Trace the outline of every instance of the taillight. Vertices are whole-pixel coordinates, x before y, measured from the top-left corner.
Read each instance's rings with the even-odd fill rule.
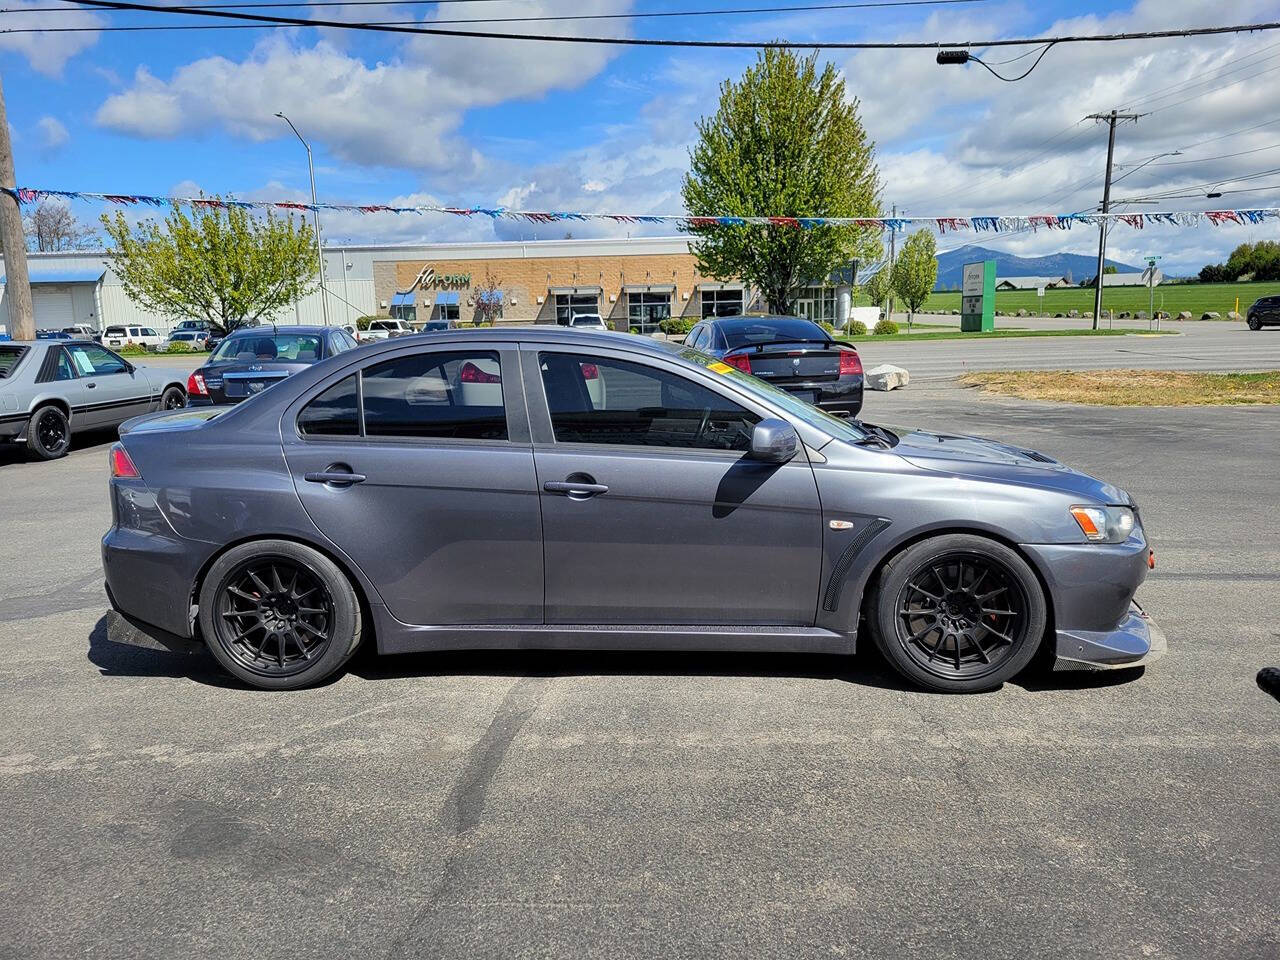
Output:
[[[112,446],[109,453],[109,460],[112,478],[124,479],[140,479],[141,475],[122,445],[118,443]]]
[[[840,350],[839,363],[839,373],[840,377],[849,376],[863,375],[863,367],[861,363],[860,358],[856,350],[848,349]]]
[[[202,373],[194,372],[189,376],[187,383],[187,391],[188,395],[207,395],[207,390]]]
[[[460,371],[460,380],[464,383],[501,383],[501,375],[487,373],[472,362],[468,361],[462,367]]]
[[[583,380],[593,380],[598,379],[599,375],[597,364],[592,363],[582,363],[580,366]]]
[[[752,373],[749,357],[744,353],[730,353],[723,357],[724,362],[748,374]]]

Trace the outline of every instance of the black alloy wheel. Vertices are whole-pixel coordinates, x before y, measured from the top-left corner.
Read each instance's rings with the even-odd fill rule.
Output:
[[[198,591],[198,623],[200,635],[219,664],[241,681],[263,689],[288,690],[316,684],[338,671],[356,651],[362,638],[361,605],[351,581],[332,559],[312,548],[297,542],[271,539],[243,543],[229,549],[211,565]]]
[[[45,460],[59,459],[69,451],[71,439],[71,430],[66,416],[60,408],[51,405],[39,408],[32,416],[28,426],[27,447],[36,457]]]
[[[1020,585],[1004,566],[992,558],[972,553],[952,553],[936,558],[916,571],[898,593],[896,636],[905,651],[924,669],[952,679],[974,679],[994,671],[1024,639],[1028,621],[1026,613],[1027,600]]]
[[[1255,317],[1250,317],[1247,322],[1249,330],[1256,331],[1262,329],[1262,324],[1260,320]]]
[[[171,386],[166,389],[162,395],[160,406],[162,410],[171,410],[183,408],[187,406],[187,396],[185,392],[182,388],[175,386]]]
[[[321,579],[304,565],[288,558],[268,556],[244,561],[227,575],[220,591],[215,629],[216,639],[226,653],[247,670],[270,677],[287,677],[300,672],[323,653],[333,638],[333,601]]]
[[[1043,587],[1026,560],[1012,548],[979,535],[947,534],[914,543],[886,562],[871,591],[866,615],[875,642],[886,658],[903,676],[926,688],[943,692],[974,692],[993,689],[1028,666],[1047,631],[1048,609]]]

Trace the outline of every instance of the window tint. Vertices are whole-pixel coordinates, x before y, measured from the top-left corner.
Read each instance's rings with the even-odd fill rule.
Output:
[[[324,435],[359,436],[359,424],[357,375],[352,374],[321,393],[303,408],[298,418],[298,431],[305,435]]]
[[[366,368],[363,374],[364,415],[366,436],[379,436],[506,440],[507,432],[499,359],[497,353],[470,351],[466,352],[427,352],[400,357]]]
[[[127,367],[122,359],[102,347],[92,344],[75,344],[65,348],[69,351],[76,372],[82,376],[118,374],[126,371]]]
[[[747,451],[753,426],[761,418],[714,391],[672,373],[638,363],[590,356],[547,352],[540,354],[540,365],[556,442],[619,444]]]

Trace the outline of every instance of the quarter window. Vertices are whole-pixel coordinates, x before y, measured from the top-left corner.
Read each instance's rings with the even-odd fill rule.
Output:
[[[592,443],[744,451],[749,448],[752,428],[761,418],[714,391],[665,370],[626,361],[582,355],[548,352],[539,354],[541,372],[556,442],[565,443]]]
[[[369,436],[504,440],[508,437],[499,360],[497,353],[479,352],[427,352],[399,357],[368,368],[363,372],[364,431]]]
[[[360,435],[357,375],[352,374],[327,389],[312,400],[304,407],[298,418],[298,429],[302,435],[355,436]]]

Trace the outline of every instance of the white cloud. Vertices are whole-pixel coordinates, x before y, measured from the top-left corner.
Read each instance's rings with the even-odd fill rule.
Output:
[[[283,110],[307,136],[347,163],[451,173],[456,179],[472,179],[484,172],[486,159],[460,136],[459,127],[467,110],[538,97],[556,89],[570,89],[588,81],[614,56],[608,48],[417,36],[404,41],[399,58],[370,64],[323,39],[312,46],[297,46],[295,36],[277,35],[263,39],[243,61],[211,56],[180,67],[166,80],[140,66],[129,89],[108,98],[97,111],[96,123],[113,130],[151,138],[169,138],[219,127],[234,136],[260,142],[291,135],[274,113]],[[449,6],[449,19],[501,15],[508,6],[526,17],[550,9],[551,3],[505,0],[499,3],[461,3]],[[631,0],[585,0],[579,5],[584,13],[627,9]],[[539,32],[572,32],[569,24],[539,25]]]
[[[70,135],[66,127],[53,116],[45,115],[40,118],[36,124],[39,146],[42,154],[46,156],[54,154],[70,141]]]
[[[79,52],[96,44],[99,36],[98,32],[20,33],[15,31],[45,27],[102,27],[106,22],[104,18],[91,12],[72,8],[50,12],[44,0],[11,0],[5,4],[4,28],[6,32],[0,35],[0,50],[14,51],[23,55],[35,71],[50,77],[59,76],[67,60]],[[43,8],[45,12],[29,12]]]

